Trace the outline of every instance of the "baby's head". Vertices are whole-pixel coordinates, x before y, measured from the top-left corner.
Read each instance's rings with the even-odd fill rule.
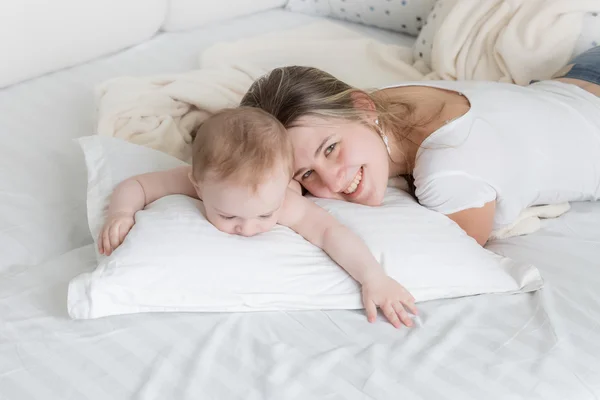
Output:
[[[279,212],[283,204],[287,188],[293,174],[293,151],[291,141],[282,124],[268,113],[258,108],[242,107],[222,111],[207,119],[198,129],[193,143],[192,172],[190,178],[204,204],[207,219],[219,230],[229,233],[250,236],[270,230],[277,222]]]

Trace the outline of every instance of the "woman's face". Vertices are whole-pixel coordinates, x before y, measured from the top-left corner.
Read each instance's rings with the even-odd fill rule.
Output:
[[[370,128],[359,122],[349,121],[341,119],[327,119],[311,116],[299,118],[293,128],[287,129],[292,139],[295,157],[294,168],[294,179],[301,183],[312,195],[322,198],[338,199],[365,205],[376,206],[381,204],[386,190],[389,172],[388,155],[383,141],[379,135]]]

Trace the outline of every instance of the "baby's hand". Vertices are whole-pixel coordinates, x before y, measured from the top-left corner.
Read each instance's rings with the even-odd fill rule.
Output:
[[[362,290],[363,305],[364,304],[369,322],[374,322],[377,314],[377,306],[379,306],[386,317],[394,327],[400,328],[400,321],[410,328],[413,324],[412,320],[405,309],[408,309],[413,315],[417,314],[414,297],[401,285],[396,281],[385,274],[381,274],[374,277],[363,283]]]
[[[109,256],[122,242],[135,223],[133,214],[125,212],[118,212],[107,216],[106,222],[101,231],[98,238],[98,249],[100,253]]]

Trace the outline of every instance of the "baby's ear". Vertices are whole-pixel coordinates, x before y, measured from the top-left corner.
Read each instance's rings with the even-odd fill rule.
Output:
[[[201,191],[202,186],[201,183],[197,182],[193,176],[193,174],[191,170],[188,174],[188,178],[194,187],[200,198],[202,189]]]

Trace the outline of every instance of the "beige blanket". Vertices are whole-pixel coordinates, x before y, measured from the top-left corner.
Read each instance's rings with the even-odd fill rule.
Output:
[[[508,81],[524,84],[532,79],[548,78],[567,62],[580,31],[583,12],[600,8],[599,0],[455,0],[456,4],[436,32],[432,57],[433,70],[414,62],[411,48],[382,44],[332,22],[324,21],[283,33],[259,36],[232,43],[218,44],[201,55],[199,69],[181,74],[145,77],[124,77],[113,79],[101,85],[97,90],[98,134],[116,137],[160,150],[186,161],[190,160],[191,134],[208,115],[223,108],[236,106],[253,81],[274,67],[286,65],[311,65],[325,70],[355,86],[367,89],[408,81],[431,79],[482,79]],[[496,236],[505,237],[520,230],[513,228]]]
[[[434,34],[431,72],[427,78],[436,79],[461,80],[489,80],[516,83],[522,85],[528,84],[531,80],[549,78],[569,61],[582,28],[584,12],[600,12],[600,0],[445,0],[453,3],[452,9]]]
[[[184,160],[190,160],[191,133],[207,115],[223,108],[236,106],[253,81],[275,67],[294,64],[315,66],[329,72],[351,84],[364,88],[373,88],[408,80],[419,80],[424,75],[413,67],[411,49],[397,46],[386,45],[364,37],[333,22],[323,21],[283,33],[266,35],[231,43],[218,44],[201,55],[200,69],[181,74],[145,77],[123,77],[110,80],[98,87],[98,134],[113,136],[161,150]]]

